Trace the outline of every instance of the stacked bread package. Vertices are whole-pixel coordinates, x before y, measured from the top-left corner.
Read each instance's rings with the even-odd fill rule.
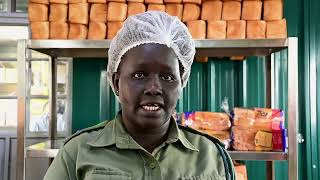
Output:
[[[191,34],[194,39],[253,39],[276,38],[287,38],[287,30],[286,21],[283,17],[283,0],[180,0],[30,0],[28,9],[31,32],[32,39],[92,39],[98,40],[103,39],[112,39],[123,25],[123,21],[129,16],[151,10],[164,11],[171,15],[176,16],[186,24]]]
[[[248,109],[238,108],[234,108],[233,112],[234,116],[233,118],[232,137],[232,145],[235,150],[246,151],[286,151],[286,130],[284,126],[284,115],[283,111],[276,109],[260,108]]]
[[[231,122],[229,117],[226,113],[212,112],[206,112],[196,111],[194,112],[188,112],[182,113],[181,118],[180,117],[182,126],[187,126],[198,130],[202,132],[217,138],[225,144],[227,148],[229,147],[230,143],[231,140],[230,135]]]

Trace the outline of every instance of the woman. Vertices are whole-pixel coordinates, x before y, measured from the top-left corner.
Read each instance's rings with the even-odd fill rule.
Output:
[[[113,121],[105,122],[94,127],[86,129],[74,135],[67,140],[50,167],[44,179],[110,179],[114,180],[133,179],[154,180],[161,179],[165,180],[186,179],[202,180],[213,179],[235,179],[234,171],[231,160],[219,141],[194,130],[178,126],[171,116],[174,110],[182,89],[187,84],[191,66],[195,53],[195,46],[185,25],[176,18],[161,12],[152,11],[129,17],[120,31],[112,42],[108,54],[108,79],[121,104],[122,109]]]

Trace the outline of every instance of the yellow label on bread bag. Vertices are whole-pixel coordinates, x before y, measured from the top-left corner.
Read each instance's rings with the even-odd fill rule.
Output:
[[[272,133],[262,131],[258,131],[255,136],[254,142],[255,140],[255,146],[261,146],[271,148],[272,146]]]

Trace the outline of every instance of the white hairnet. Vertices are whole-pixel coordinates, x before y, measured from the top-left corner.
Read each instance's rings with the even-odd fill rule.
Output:
[[[108,57],[107,76],[111,86],[114,92],[112,80],[112,75],[116,72],[121,61],[121,57],[130,49],[142,44],[153,43],[162,44],[167,46],[173,49],[183,67],[184,71],[181,77],[183,81],[182,87],[185,87],[189,78],[192,63],[194,58],[195,52],[195,46],[190,33],[187,28],[177,17],[171,16],[166,13],[159,11],[150,11],[132,16],[131,16],[125,21],[123,26],[118,33],[114,38],[111,43],[110,48],[108,52]]]

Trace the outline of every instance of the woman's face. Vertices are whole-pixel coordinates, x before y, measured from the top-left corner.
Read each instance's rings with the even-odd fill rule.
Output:
[[[124,55],[119,67],[118,72],[114,75],[113,82],[115,86],[115,90],[119,90],[119,98],[121,102],[123,119],[140,128],[147,129],[145,128],[151,129],[158,128],[165,124],[169,120],[171,115],[174,110],[182,88],[182,84],[179,69],[179,65],[178,60],[173,50],[164,45],[156,44],[145,44],[136,47],[130,50]]]

